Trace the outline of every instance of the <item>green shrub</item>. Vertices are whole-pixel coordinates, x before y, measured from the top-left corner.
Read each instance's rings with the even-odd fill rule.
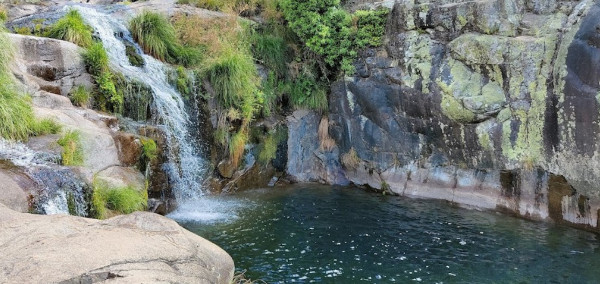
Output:
[[[69,41],[83,47],[89,47],[93,43],[92,34],[92,28],[88,26],[84,23],[83,19],[80,14],[77,10],[72,9],[63,17],[56,22],[56,23],[49,27],[48,36],[54,38]]]
[[[85,108],[89,106],[91,98],[91,94],[90,93],[85,87],[86,86],[79,85],[78,87],[71,91],[71,101],[76,105],[80,107],[84,107]]]
[[[77,131],[68,131],[56,142],[63,148],[61,153],[62,159],[62,164],[66,166],[78,166],[83,165],[83,151],[81,141],[80,133]]]
[[[304,74],[301,74],[289,87],[289,100],[292,106],[299,108],[304,108],[322,111],[326,111],[328,107],[327,94],[327,86],[317,82],[314,78]]]
[[[350,14],[340,8],[340,0],[307,1],[281,0],[280,3],[284,16],[290,27],[306,45],[310,49],[324,58],[324,60],[331,68],[340,68],[344,71],[349,72],[353,71],[351,63],[357,54],[354,48],[352,39],[353,35],[351,26],[352,22],[352,18]]]
[[[15,26],[14,31],[16,34],[25,35],[32,35],[32,32],[30,28],[25,26],[21,27],[16,27]]]
[[[355,39],[356,44],[359,48],[372,47],[377,47],[381,45],[383,37],[385,34],[385,27],[389,10],[385,8],[381,8],[376,10],[359,10],[354,13],[355,24],[357,29]]]
[[[140,191],[130,187],[115,188],[108,185],[105,182],[94,180],[93,186],[92,205],[91,212],[93,217],[100,219],[105,219],[114,215],[123,214],[128,214],[137,211],[142,211],[146,209],[148,197],[147,194],[147,190]]]

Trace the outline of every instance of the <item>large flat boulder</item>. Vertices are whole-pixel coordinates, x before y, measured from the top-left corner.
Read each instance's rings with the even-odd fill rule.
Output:
[[[176,222],[156,214],[141,212],[113,218],[103,221],[63,215],[43,216],[15,212],[0,204],[0,247],[2,251],[0,255],[0,283],[203,283],[231,283],[234,271],[234,264],[230,256],[219,247],[179,226]]]

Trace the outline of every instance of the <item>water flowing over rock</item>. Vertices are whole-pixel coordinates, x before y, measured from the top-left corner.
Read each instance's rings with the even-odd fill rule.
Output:
[[[195,130],[196,125],[192,124],[188,114],[188,110],[182,97],[168,82],[167,73],[169,67],[150,56],[143,54],[138,46],[134,42],[124,23],[110,15],[89,7],[73,6],[78,9],[87,23],[92,26],[107,51],[113,68],[124,75],[129,79],[147,84],[152,91],[154,104],[158,113],[155,118],[156,122],[166,134],[169,160],[164,166],[164,170],[168,172],[173,186],[176,199],[181,200],[192,199],[202,195],[202,182],[206,178],[208,165],[204,158]],[[132,66],[127,57],[125,43],[135,46],[144,59],[145,65],[141,67]]]

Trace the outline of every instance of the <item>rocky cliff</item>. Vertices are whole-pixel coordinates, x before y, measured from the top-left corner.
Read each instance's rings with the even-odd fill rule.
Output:
[[[299,139],[289,141],[288,172],[299,181],[318,181],[330,183],[346,183],[336,173],[340,170],[349,181],[399,195],[443,199],[463,205],[507,211],[530,218],[566,222],[597,231],[600,205],[598,140],[600,136],[599,103],[599,55],[600,3],[592,1],[535,1],[502,0],[498,1],[396,1],[389,16],[384,47],[364,51],[356,64],[357,73],[333,84],[330,96],[329,133],[338,146],[328,151],[315,142],[304,142]],[[290,132],[317,132],[320,117],[290,124]],[[309,177],[296,166],[309,160],[311,169],[328,168]],[[308,151],[312,155],[296,155],[299,148]]]

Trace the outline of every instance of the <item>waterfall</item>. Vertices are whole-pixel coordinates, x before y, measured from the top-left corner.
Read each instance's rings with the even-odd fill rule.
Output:
[[[148,85],[152,89],[154,103],[158,113],[158,124],[166,134],[168,143],[167,147],[169,159],[165,169],[168,173],[173,184],[175,198],[180,201],[184,200],[195,199],[202,195],[202,181],[207,173],[208,164],[203,157],[196,137],[192,134],[194,126],[187,112],[185,103],[181,95],[168,83],[167,72],[171,67],[150,56],[143,54],[139,46],[134,42],[130,33],[125,25],[113,16],[93,8],[77,5],[79,6],[66,6],[65,9],[77,8],[88,25],[93,27],[97,36],[102,42],[108,54],[113,69],[128,78]],[[145,65],[141,67],[132,66],[126,54],[126,47],[124,40],[134,45],[145,61]]]

